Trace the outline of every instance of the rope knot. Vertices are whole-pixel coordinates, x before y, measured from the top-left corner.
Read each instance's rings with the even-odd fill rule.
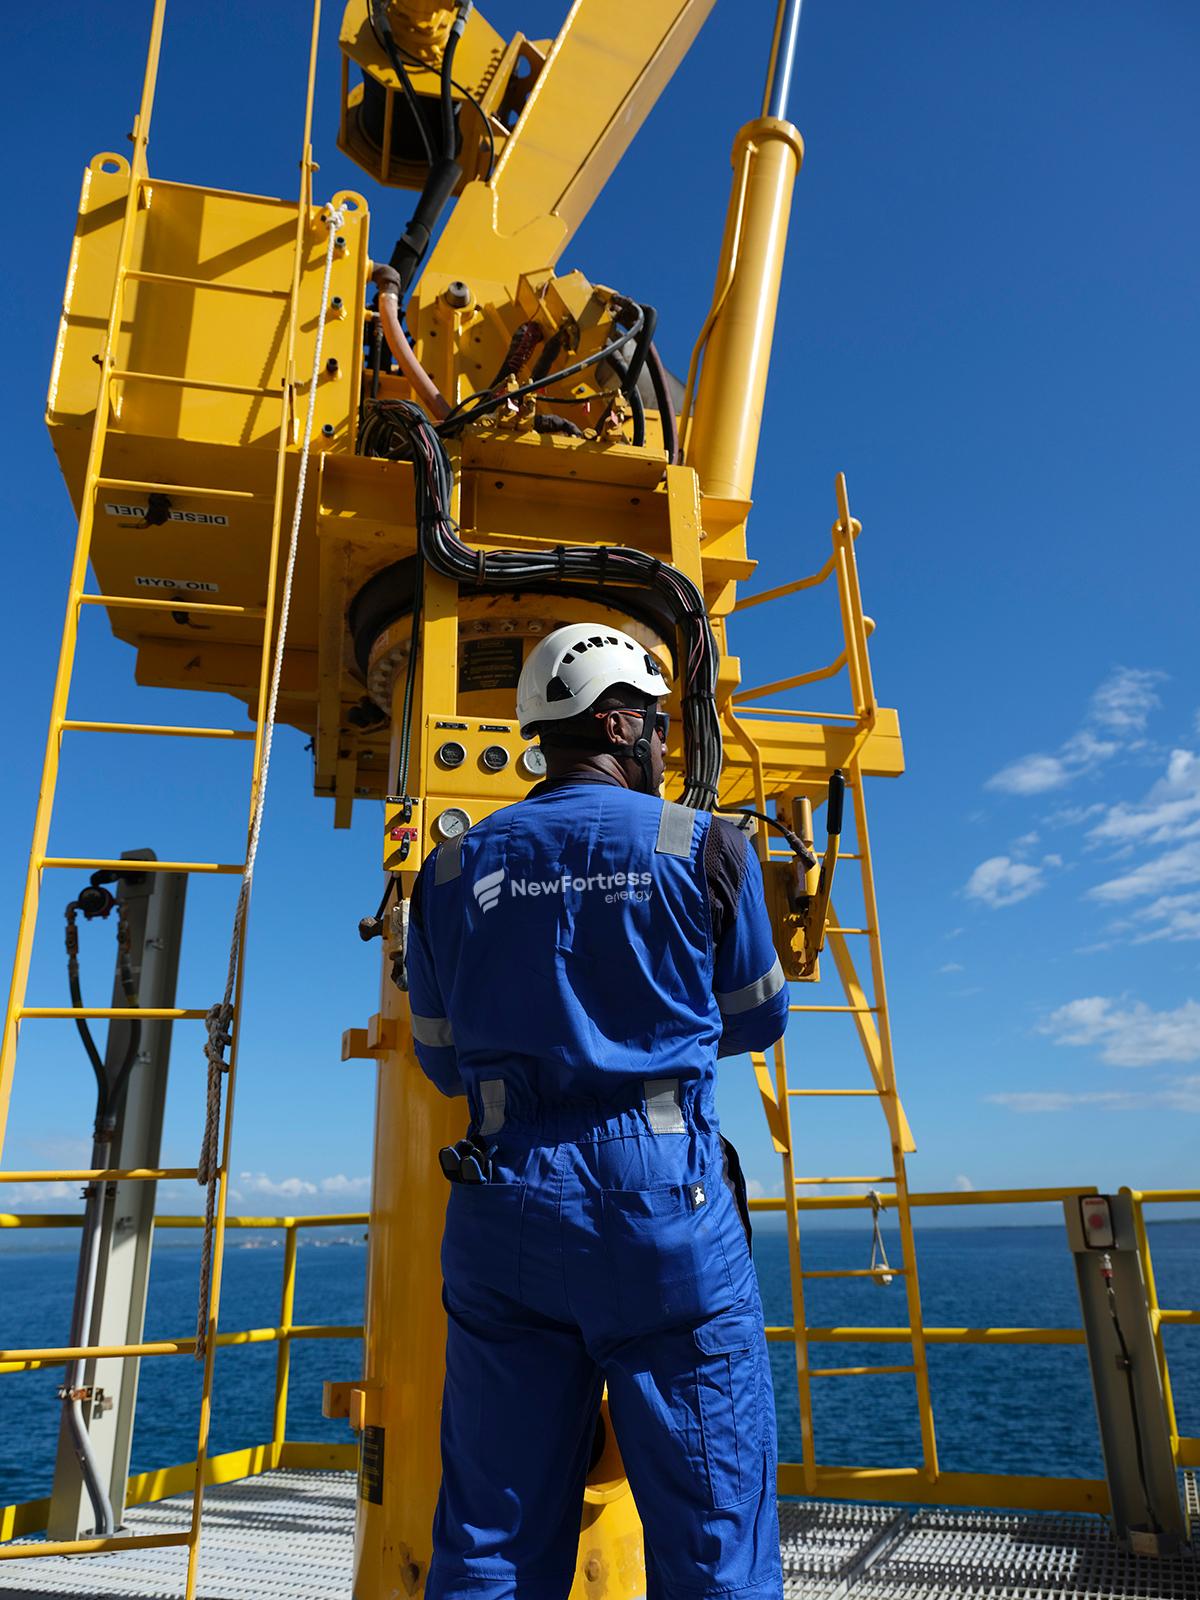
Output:
[[[220,1071],[229,1071],[229,1064],[224,1058],[224,1052],[232,1044],[232,1025],[233,1007],[227,1002],[221,1002],[210,1008],[206,1017],[207,1038],[204,1048],[205,1055],[212,1067]]]

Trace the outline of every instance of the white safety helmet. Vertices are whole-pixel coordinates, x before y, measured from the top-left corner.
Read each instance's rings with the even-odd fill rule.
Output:
[[[669,690],[658,663],[643,644],[623,632],[603,624],[588,622],[560,627],[540,641],[530,653],[521,672],[517,692],[517,716],[523,738],[532,738],[539,724],[573,718],[588,710],[605,693],[620,683],[660,700]]]

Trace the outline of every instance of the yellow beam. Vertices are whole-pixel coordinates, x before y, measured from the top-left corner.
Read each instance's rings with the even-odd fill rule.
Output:
[[[1108,1513],[1110,1506],[1107,1487],[1103,1480],[990,1474],[940,1473],[932,1483],[921,1469],[860,1469],[817,1467],[814,1493],[823,1498],[892,1502],[903,1504],[1002,1507],[1023,1510]],[[801,1467],[795,1463],[779,1463],[778,1490],[782,1496],[806,1495]]]

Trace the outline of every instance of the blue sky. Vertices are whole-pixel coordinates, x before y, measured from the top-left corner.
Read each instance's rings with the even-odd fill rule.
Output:
[[[762,587],[817,568],[826,554],[835,470],[849,474],[880,700],[900,707],[909,773],[869,793],[901,1089],[919,1142],[910,1181],[922,1190],[1079,1182],[1159,1188],[1195,1183],[1200,1104],[1200,689],[1196,674],[1197,287],[1200,16],[1186,3],[1005,3],[809,0],[792,111],[809,150],[798,187],[750,531]],[[81,171],[93,151],[122,148],[136,98],[149,6],[110,3],[25,11],[9,24],[8,149],[33,155],[10,173],[7,374],[3,395],[8,544],[6,770],[0,806],[0,938],[12,948],[74,526],[41,415]],[[346,834],[314,798],[300,735],[279,738],[254,910],[235,1157],[238,1209],[321,1209],[366,1203],[374,1068],[339,1063],[340,1031],[376,1010],[376,957],[354,930],[377,896],[376,818],[364,811]],[[562,263],[658,305],[662,354],[680,372],[709,301],[736,127],[758,108],[771,8],[719,0],[713,17]],[[220,2],[170,15],[151,154],[151,170],[184,181],[288,195],[295,185],[306,27],[301,5],[267,33],[259,7]],[[56,850],[105,854],[148,842],[162,854],[235,859],[244,817],[244,751],[169,748],[168,765],[78,736],[68,752]],[[90,1116],[86,1065],[69,1025],[33,1024],[23,1045],[6,1167],[83,1162]],[[134,687],[131,653],[89,618],[74,714],[229,725],[237,709]],[[752,683],[825,662],[837,649],[829,597],[800,598],[750,616],[734,635]],[[364,188],[380,255],[408,216],[409,197],[376,191],[336,151],[338,8],[325,17],[317,108],[318,194]],[[808,1170],[872,1171],[883,1153],[875,1108],[842,1106],[798,1128]],[[205,1006],[219,993],[232,892],[194,884],[180,1001]],[[193,1164],[201,1120],[203,1062],[194,1025],[176,1032],[165,1160]],[[794,1079],[812,1084],[863,1081],[844,1019],[796,1020],[790,1037]],[[723,1066],[722,1111],[760,1193],[779,1187],[744,1061]],[[30,998],[64,1004],[59,911],[75,882],[50,884]],[[564,6],[508,3],[483,7],[500,30],[550,34]],[[85,932],[96,997],[112,969],[108,931]],[[65,1196],[30,1191],[12,1203],[66,1204]],[[195,1191],[179,1187],[163,1203],[190,1209]]]

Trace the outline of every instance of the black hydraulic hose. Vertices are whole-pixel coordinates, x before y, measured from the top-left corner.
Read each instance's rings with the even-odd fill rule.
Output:
[[[433,150],[419,101],[398,50],[387,14],[386,4],[378,4],[376,0],[370,0],[368,14],[372,29],[388,55],[389,61],[401,85],[423,147],[427,163],[432,167],[434,160]]]
[[[678,426],[676,414],[670,394],[666,371],[655,345],[651,342],[647,349],[646,364],[658,408],[663,437],[663,446],[667,461],[671,464],[677,464],[679,456]]]
[[[454,57],[471,7],[470,3],[460,6],[449,33],[443,52],[440,76],[440,93],[442,128],[442,156],[452,158],[457,155],[459,141],[452,94]]]
[[[620,356],[614,354],[608,358],[608,364],[616,375],[621,392],[629,404],[633,423],[632,443],[636,447],[644,446],[646,417],[644,404],[638,387],[630,382],[629,375],[631,368],[626,366]]]
[[[631,387],[636,387],[639,382],[657,323],[657,313],[655,308],[648,304],[642,304],[639,308],[641,312],[641,323],[629,365],[627,381]]]

